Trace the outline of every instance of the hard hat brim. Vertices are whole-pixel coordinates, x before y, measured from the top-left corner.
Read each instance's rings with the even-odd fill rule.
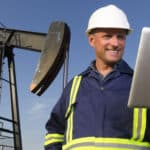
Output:
[[[92,34],[95,29],[119,29],[126,30],[127,35],[129,35],[133,30],[134,29],[129,29],[116,27],[111,27],[105,28],[107,27],[104,28],[100,27],[102,28],[98,27],[96,28],[88,29],[85,31],[86,35]]]

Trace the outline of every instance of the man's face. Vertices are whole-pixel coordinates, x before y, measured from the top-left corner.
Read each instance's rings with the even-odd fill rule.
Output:
[[[95,29],[93,33],[91,33],[88,37],[89,40],[89,44],[94,48],[96,56],[96,60],[104,64],[114,64],[120,60],[123,55],[124,50],[125,46],[126,36],[126,31],[122,29]]]

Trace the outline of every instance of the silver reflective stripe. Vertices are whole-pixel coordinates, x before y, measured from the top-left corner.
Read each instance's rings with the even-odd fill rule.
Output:
[[[86,147],[90,149],[90,147],[98,150],[98,148],[107,148],[108,150],[111,149],[111,150],[114,149],[114,150],[117,149],[121,149],[119,150],[123,149],[136,150],[150,150],[150,147],[146,147],[134,145],[125,144],[121,144],[107,143],[99,143],[87,142],[83,142],[85,143],[80,143],[72,145],[64,150],[72,150],[81,148],[81,150],[82,150],[82,147]]]
[[[137,135],[136,139],[137,141],[140,137],[140,133],[142,132],[140,132],[142,129],[142,109],[139,109],[138,118],[138,122],[137,131]]]
[[[145,134],[146,129],[147,113],[147,109],[145,108],[134,108],[133,124],[133,131],[132,140],[141,141],[143,141]]]
[[[58,141],[56,140],[61,141],[59,140],[63,141],[64,141],[64,138],[62,137],[50,137],[45,140],[46,141],[55,140]]]

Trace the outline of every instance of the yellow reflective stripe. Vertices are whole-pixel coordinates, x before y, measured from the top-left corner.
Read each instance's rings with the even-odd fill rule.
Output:
[[[72,140],[72,136],[73,132],[72,134],[73,128],[73,109],[72,107],[71,113],[69,118],[68,127],[69,129],[66,136],[66,142],[68,142]]]
[[[50,133],[46,135],[45,138],[45,139],[52,138],[64,138],[64,135],[62,134],[52,133]]]
[[[67,110],[65,115],[65,117],[67,117],[69,112],[70,112],[71,106],[75,102],[75,94],[74,93],[77,93],[77,90],[79,90],[76,88],[77,85],[76,84],[80,84],[80,83],[77,83],[78,81],[80,82],[81,81],[81,76],[75,76],[73,80],[72,87],[71,87],[71,92],[70,92],[70,100],[69,101],[68,109]],[[79,86],[79,85],[78,86]]]
[[[95,150],[104,149],[113,150],[117,149],[116,150],[120,148],[121,150],[124,149],[131,150],[129,149],[136,150],[150,150],[150,143],[146,142],[132,141],[134,140],[119,138],[104,138],[88,137],[84,137],[86,138],[81,138],[75,139],[71,141],[67,144],[63,146],[63,150],[82,150],[90,147],[90,150]]]
[[[147,114],[147,109],[145,108],[134,108],[133,117],[133,131],[132,138],[130,139],[135,140],[142,141],[144,138],[146,128]]]
[[[71,99],[72,103],[75,103],[77,94],[79,88],[80,82],[82,77],[80,76],[75,77],[77,78],[75,86],[75,90],[73,94],[72,92],[74,91],[71,91],[71,97],[72,101]]]
[[[70,97],[68,109],[66,115],[67,117],[68,113],[70,113],[70,117],[69,115],[67,123],[66,139],[66,143],[72,140],[73,128],[73,116],[74,112],[73,114],[74,111],[72,105],[73,104],[75,103],[78,90],[80,85],[81,79],[83,77],[79,76],[75,76],[73,82],[70,94]]]
[[[70,115],[67,122],[68,126],[67,124],[66,138],[66,141],[69,141],[71,135],[70,134],[72,133],[70,133],[72,121],[72,115],[71,111],[72,111],[71,107],[72,103],[72,97],[74,96],[72,96],[74,92],[76,85],[76,83],[78,78],[79,77],[75,76],[72,84],[70,95],[69,104],[66,115],[65,114],[66,118],[70,112]]]
[[[68,150],[133,150],[133,148],[128,149],[130,148],[123,148],[119,149],[121,148],[117,148],[111,147],[113,148],[107,147],[96,147],[96,148],[92,146],[87,146],[83,147],[84,146],[80,147],[76,147],[72,149],[73,148],[69,149],[65,149]]]
[[[71,107],[72,103],[72,99],[75,88],[77,80],[78,80],[78,76],[75,76],[73,80],[73,81],[70,94],[70,98],[68,108],[66,112],[65,117],[67,117],[69,112],[70,112]]]
[[[49,133],[51,134],[47,134],[45,137],[45,140],[44,145],[46,146],[50,144],[52,144],[58,142],[62,142],[60,143],[64,142],[64,135],[55,133]]]
[[[67,148],[63,148],[63,150],[149,150],[149,148],[145,148],[137,147],[139,148],[135,147],[137,148],[132,147],[130,148],[116,147],[101,147],[89,146],[90,145],[86,146],[75,147],[71,148],[73,147],[69,148],[65,149]]]
[[[138,108],[134,108],[133,113],[133,131],[132,138],[133,140],[136,139],[137,135],[138,121]]]
[[[140,136],[139,141],[142,141],[144,138],[146,129],[147,115],[147,110],[148,109],[144,108],[142,110],[142,120],[141,133],[140,132],[141,138]]]

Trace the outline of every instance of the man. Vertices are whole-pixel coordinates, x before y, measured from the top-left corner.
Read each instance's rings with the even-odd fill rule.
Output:
[[[89,150],[93,149],[102,150],[119,150],[123,149],[130,150],[132,149],[137,150],[150,150],[150,124],[148,118],[149,113],[147,109],[141,108],[129,109],[127,105],[129,93],[133,72],[132,70],[122,58],[124,52],[126,37],[130,32],[131,30],[126,14],[119,8],[113,5],[109,5],[98,9],[91,15],[86,32],[88,37],[89,43],[95,52],[95,59],[87,69],[79,75],[74,77],[74,79],[70,81],[64,90],[60,99],[55,106],[51,114],[51,117],[46,124],[46,128],[48,132],[45,138],[45,150]]]

